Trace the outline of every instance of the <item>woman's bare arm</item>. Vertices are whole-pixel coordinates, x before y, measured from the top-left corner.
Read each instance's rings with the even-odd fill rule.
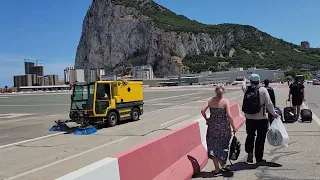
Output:
[[[209,101],[211,100],[208,100],[205,104],[203,108],[201,109],[201,113],[205,120],[207,120],[206,112],[209,107]]]

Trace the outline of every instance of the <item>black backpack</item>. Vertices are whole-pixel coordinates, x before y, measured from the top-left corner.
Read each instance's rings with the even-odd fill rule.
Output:
[[[235,137],[237,136],[233,136],[233,137],[232,141],[230,145],[229,160],[231,164],[232,164],[230,160],[234,160],[233,161],[237,160],[240,154],[241,149],[241,145],[240,141]]]
[[[255,114],[259,113],[262,106],[260,105],[261,103],[260,104],[259,86],[255,87],[249,86],[246,91],[244,96],[242,108],[242,111],[247,114]]]
[[[295,83],[292,83],[290,87],[290,91],[292,95],[301,95],[301,87],[299,83],[297,82],[293,82]]]

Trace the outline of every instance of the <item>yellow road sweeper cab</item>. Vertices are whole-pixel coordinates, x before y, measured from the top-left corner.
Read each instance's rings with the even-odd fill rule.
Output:
[[[143,81],[133,81],[119,80],[117,81],[99,81],[87,83],[75,83],[73,86],[73,92],[71,96],[71,103],[69,117],[71,122],[75,122],[83,126],[87,126],[97,124],[106,124],[109,126],[115,126],[119,121],[131,119],[135,121],[139,120],[139,116],[143,114]]]

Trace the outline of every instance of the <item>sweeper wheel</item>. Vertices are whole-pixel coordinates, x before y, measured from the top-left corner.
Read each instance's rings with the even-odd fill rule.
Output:
[[[133,108],[131,111],[131,116],[132,120],[137,121],[139,120],[140,112],[138,108]]]
[[[111,127],[116,126],[118,122],[118,117],[117,113],[114,112],[110,112],[107,116],[107,124]]]

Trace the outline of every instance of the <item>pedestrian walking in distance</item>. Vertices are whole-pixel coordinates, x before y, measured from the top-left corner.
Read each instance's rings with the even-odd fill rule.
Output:
[[[235,133],[235,129],[233,121],[230,111],[229,99],[223,98],[223,94],[225,93],[225,89],[222,85],[218,85],[215,90],[216,95],[207,101],[201,111],[202,115],[206,121],[208,126],[207,131],[206,137],[208,153],[208,157],[212,159],[215,167],[214,173],[219,174],[223,170],[230,170],[226,165],[228,154],[230,140],[232,135],[232,131]],[[205,111],[209,108],[210,110],[210,116],[208,119]],[[219,163],[220,163],[222,169],[220,168]],[[231,127],[233,128],[231,132]]]
[[[305,88],[303,84],[299,82],[299,78],[297,77],[295,77],[295,81],[291,84],[290,83],[289,90],[289,96],[288,101],[291,101],[291,95],[292,97],[292,106],[293,106],[295,110],[296,120],[298,120],[300,115],[300,107],[302,104],[304,100],[305,95],[304,88]]]
[[[248,154],[247,161],[249,163],[253,163],[253,151],[255,148],[255,158],[257,164],[267,162],[263,158],[266,135],[269,125],[268,119],[266,113],[266,109],[273,116],[278,119],[279,115],[274,111],[274,106],[271,100],[268,92],[266,88],[259,86],[260,80],[260,76],[257,74],[251,74],[249,78],[251,85],[247,86],[246,78],[243,79],[242,89],[245,94],[244,95],[242,110],[245,114],[246,122],[246,129],[247,135],[245,145],[245,150]],[[257,131],[257,137],[255,137]]]

